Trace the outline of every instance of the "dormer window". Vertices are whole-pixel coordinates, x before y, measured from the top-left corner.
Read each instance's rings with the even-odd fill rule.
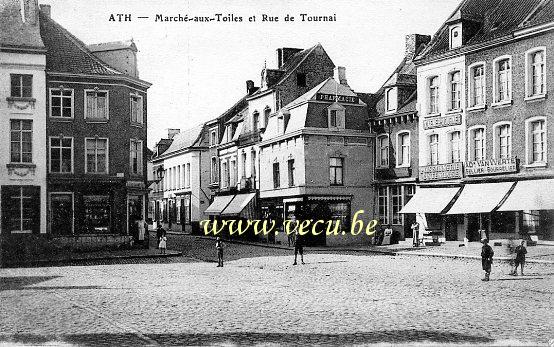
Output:
[[[344,129],[345,125],[345,108],[341,105],[336,102],[329,106],[328,111],[328,124],[329,128],[342,129]]]
[[[397,102],[398,104],[397,95],[397,88],[390,88],[386,90],[385,98],[386,110],[387,113],[391,113],[396,111],[397,109]]]
[[[459,25],[454,25],[450,27],[450,40],[449,38],[450,44],[450,49],[459,48],[462,44],[462,28],[461,24],[457,24]]]

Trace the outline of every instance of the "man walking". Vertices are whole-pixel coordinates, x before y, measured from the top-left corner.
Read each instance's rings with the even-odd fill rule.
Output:
[[[303,260],[303,250],[304,240],[304,236],[300,235],[298,231],[296,231],[295,238],[295,252],[294,256],[295,256],[293,265],[297,265],[297,258],[298,252],[300,255],[302,264],[305,264]]]
[[[216,247],[218,260],[218,264],[217,267],[223,267],[223,242],[222,242],[220,237],[217,237],[216,240]]]
[[[515,251],[516,255],[515,261],[515,265],[513,274],[517,276],[517,269],[519,265],[520,267],[521,274],[523,277],[523,270],[525,262],[527,251],[525,246],[524,245],[525,241],[522,240],[520,245],[516,247]]]
[[[418,247],[419,245],[419,223],[416,221],[414,221],[414,222],[411,226],[413,237],[413,247]]]
[[[488,239],[483,239],[483,245],[481,254],[482,260],[482,267],[485,272],[485,277],[482,281],[489,281],[490,277],[490,274],[492,266],[494,252],[488,243]]]

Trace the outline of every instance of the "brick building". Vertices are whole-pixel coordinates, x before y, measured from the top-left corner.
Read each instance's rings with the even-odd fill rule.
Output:
[[[417,86],[417,79],[416,68],[413,62],[415,55],[421,51],[430,40],[429,36],[413,34],[406,36],[406,46],[405,55],[401,62],[384,84],[375,94],[370,105],[371,129],[375,136],[375,152],[374,156],[375,170],[375,182],[374,203],[377,216],[381,225],[390,225],[397,234],[400,240],[412,236],[411,224],[415,221],[415,214],[402,215],[399,211],[415,193],[418,175],[418,137]]]
[[[553,159],[548,140],[552,131],[552,105],[548,97],[550,76],[548,54],[551,45],[554,26],[552,1],[529,0],[521,1],[515,6],[508,2],[465,0],[442,26],[429,45],[416,60],[420,103],[420,166],[419,179],[426,182],[403,212],[417,212],[432,216],[428,229],[440,229],[447,240],[462,240],[477,241],[481,238],[533,237],[533,239],[552,239],[552,225],[554,204],[546,192],[554,190],[551,163]]]
[[[82,42],[52,19],[49,5],[42,5],[40,16],[40,33],[46,49],[46,120],[47,126],[46,143],[48,163],[48,232],[61,243],[90,245],[123,244],[138,238],[138,220],[145,220],[147,196],[146,149],[147,131],[147,90],[151,84],[138,78],[135,59],[127,59],[127,55],[135,56],[137,48],[120,46],[121,59],[116,59],[116,53],[112,54],[109,65],[98,57]],[[94,46],[95,51],[102,55],[102,44]],[[113,48],[113,42],[108,45]]]

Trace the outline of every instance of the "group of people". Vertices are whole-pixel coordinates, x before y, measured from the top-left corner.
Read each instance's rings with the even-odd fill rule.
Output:
[[[512,270],[509,275],[517,276],[517,268],[520,267],[521,274],[523,277],[523,270],[525,262],[527,251],[525,245],[525,241],[521,241],[521,244],[513,249],[510,247],[511,252],[515,253],[515,258],[511,260]],[[481,280],[485,281],[489,281],[492,267],[494,252],[487,239],[484,239],[482,249],[481,255],[482,261],[482,267],[485,272],[485,277]]]

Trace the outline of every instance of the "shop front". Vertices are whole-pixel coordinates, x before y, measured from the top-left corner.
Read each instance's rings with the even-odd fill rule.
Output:
[[[234,220],[239,221],[243,221],[243,225],[246,225],[246,222],[256,220],[260,218],[260,214],[258,210],[257,203],[256,193],[244,193],[242,194],[216,196],[210,205],[204,212],[210,221]],[[238,233],[231,234],[227,228],[225,231],[224,237],[247,239],[250,240],[268,240],[269,235],[257,235],[253,232],[253,228],[249,228],[243,235],[238,235]]]

